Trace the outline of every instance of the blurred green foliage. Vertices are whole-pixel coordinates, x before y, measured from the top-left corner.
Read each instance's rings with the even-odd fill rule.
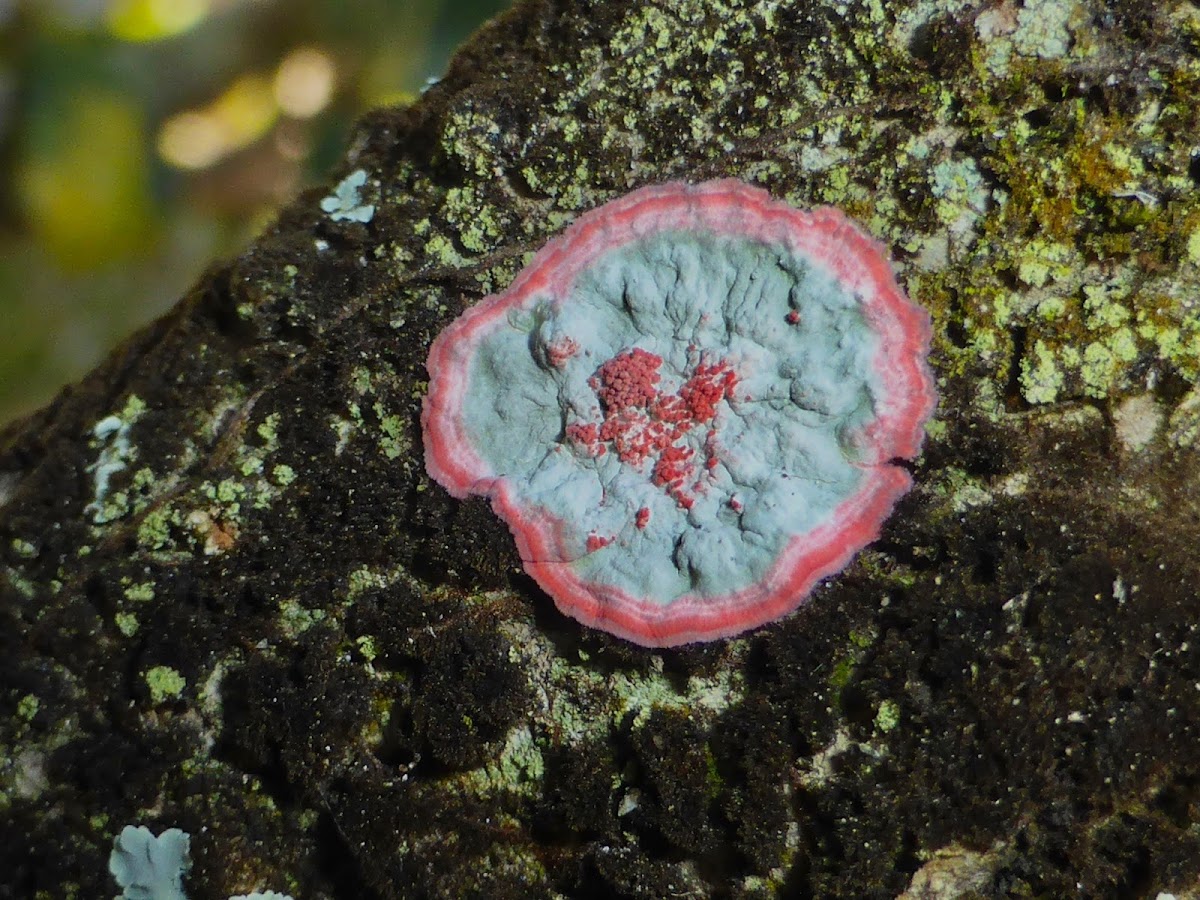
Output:
[[[355,117],[375,105],[414,101],[426,81],[442,72],[452,50],[481,22],[509,5],[508,0],[4,0],[0,0],[0,424],[43,403],[64,383],[84,375],[125,334],[171,307],[212,259],[234,253],[299,189],[317,179],[338,158]]]

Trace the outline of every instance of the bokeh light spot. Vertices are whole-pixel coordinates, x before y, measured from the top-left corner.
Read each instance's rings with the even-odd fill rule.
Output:
[[[336,82],[336,67],[334,61],[328,54],[313,48],[298,48],[287,55],[277,69],[274,80],[274,96],[280,108],[285,114],[294,118],[310,118],[325,108],[332,98]]]
[[[253,143],[267,133],[278,119],[279,111],[270,80],[260,75],[247,75],[238,79],[219,97],[206,107],[177,114],[164,123],[158,135],[158,152],[164,160],[177,168],[194,170],[206,168]]]

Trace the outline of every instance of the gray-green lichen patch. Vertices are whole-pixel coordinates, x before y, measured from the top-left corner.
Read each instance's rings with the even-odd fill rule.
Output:
[[[537,791],[541,788],[545,773],[544,758],[528,726],[521,726],[510,732],[499,754],[479,768],[464,772],[457,788],[480,798],[486,798],[498,791],[509,793],[519,793]]]
[[[963,896],[973,892],[983,892],[992,881],[996,871],[1001,864],[1002,852],[1007,849],[1006,842],[998,841],[986,853],[954,845],[940,848],[932,853],[923,855],[923,864],[913,875],[906,891],[900,895],[899,900],[915,900],[922,897]]]
[[[1156,400],[1149,394],[1130,396],[1122,402],[1113,413],[1115,429],[1121,445],[1127,453],[1137,453],[1143,450],[1154,441],[1162,426],[1163,415]]]
[[[325,610],[320,608],[309,608],[302,605],[294,598],[287,598],[279,603],[279,621],[280,631],[283,636],[293,640],[303,633],[324,620],[327,614]]]
[[[558,655],[546,638],[522,623],[511,623],[504,628],[516,655],[535,677],[530,687],[539,694],[542,731],[553,736],[557,746],[572,746],[601,737],[613,728],[640,729],[656,711],[682,710],[698,716],[713,716],[739,700],[741,674],[736,668],[724,669],[709,676],[691,676],[683,684],[664,673],[662,657],[653,657],[647,670],[636,672],[619,672],[607,678],[590,667],[586,652],[576,662]]]

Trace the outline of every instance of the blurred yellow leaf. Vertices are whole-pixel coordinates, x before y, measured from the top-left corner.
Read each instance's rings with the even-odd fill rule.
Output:
[[[124,40],[135,42],[149,42],[177,35],[193,27],[204,19],[210,11],[211,0],[111,0],[107,12],[107,26],[113,35]]]
[[[150,222],[151,205],[144,140],[144,120],[136,99],[104,88],[83,87],[62,105],[63,114],[53,130],[24,150],[24,157],[17,162],[16,190],[32,230],[65,267],[76,268],[93,266],[128,253],[144,243]]]

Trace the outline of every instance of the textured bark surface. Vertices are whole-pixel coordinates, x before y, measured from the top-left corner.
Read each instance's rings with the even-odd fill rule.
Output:
[[[850,2],[546,0],[524,4],[473,38],[443,81],[412,107],[368,116],[327,188],[298,198],[244,256],[214,268],[171,314],[133,338],[81,384],[0,436],[0,895],[109,897],[108,853],[126,823],[192,834],[191,898],[273,889],[299,897],[632,897],[1147,896],[1200,891],[1200,615],[1200,453],[1200,143],[1200,14],[1194,4],[1090,0]],[[876,542],[797,613],[744,638],[664,652],[644,650],[565,620],[522,572],[511,538],[482,501],[455,502],[425,476],[418,421],[428,343],[462,309],[508,284],[529,254],[584,210],[649,182],[739,176],[799,206],[835,203],[891,248],[908,295],[931,311],[941,403],[910,493]],[[359,168],[369,222],[329,214],[320,202]]]

